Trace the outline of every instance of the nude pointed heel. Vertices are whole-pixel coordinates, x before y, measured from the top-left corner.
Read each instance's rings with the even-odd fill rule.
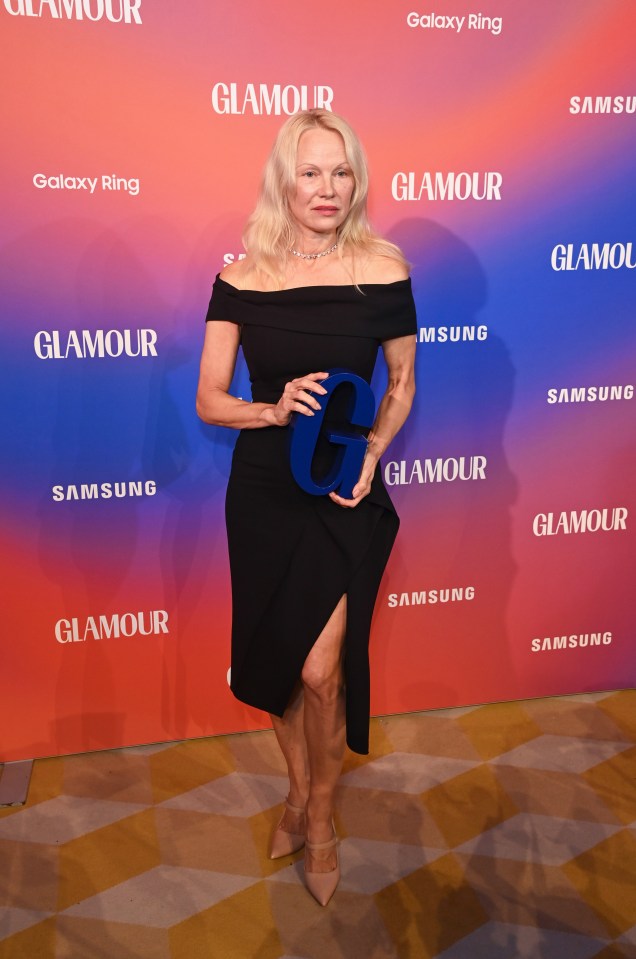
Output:
[[[340,867],[339,858],[337,853],[337,863],[334,869],[328,872],[313,872],[307,871],[306,866],[304,872],[306,885],[309,891],[321,906],[326,906],[333,895],[340,880]],[[329,849],[338,845],[338,839],[335,834],[331,840],[320,843],[311,843],[307,840],[304,846],[310,851]]]
[[[288,832],[281,828],[284,814],[272,835],[270,845],[269,858],[273,860],[290,855],[302,849],[305,844],[305,835]],[[285,803],[286,808],[291,812],[300,815],[305,813],[305,807],[297,807],[293,805],[286,798]]]

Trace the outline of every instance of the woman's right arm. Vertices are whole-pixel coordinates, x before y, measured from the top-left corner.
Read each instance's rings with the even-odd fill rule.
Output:
[[[205,423],[240,429],[252,429],[270,426],[287,426],[294,411],[314,416],[312,410],[321,408],[312,393],[326,393],[318,381],[326,377],[327,373],[315,373],[288,382],[277,404],[249,402],[231,396],[228,392],[234,372],[240,339],[240,328],[232,322],[213,320],[207,323],[201,362],[196,401],[197,414]]]

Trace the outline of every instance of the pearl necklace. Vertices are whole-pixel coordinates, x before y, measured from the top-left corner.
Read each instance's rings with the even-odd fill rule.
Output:
[[[304,253],[299,252],[292,248],[288,251],[293,255],[300,258],[304,259],[313,260],[323,257],[332,253],[337,249],[338,242],[336,241],[331,248],[319,253],[310,254]]]

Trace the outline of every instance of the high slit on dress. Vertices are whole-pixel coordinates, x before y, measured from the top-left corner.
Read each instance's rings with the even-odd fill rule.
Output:
[[[347,743],[354,752],[368,753],[369,699],[368,638],[376,595],[400,523],[377,467],[370,494],[353,509],[342,508],[325,496],[310,496],[295,483],[289,465],[289,428],[273,427],[241,430],[235,447],[226,499],[226,518],[232,587],[232,636],[231,689],[240,701],[282,717],[289,702],[307,656],[344,593],[347,597],[347,619],[344,649]],[[333,368],[347,369],[370,381],[381,341],[415,333],[415,314],[409,279],[389,284],[360,284],[360,291],[353,286],[315,286],[268,292],[239,290],[217,277],[206,320],[225,320],[241,325],[241,343],[250,375],[254,402],[276,403],[289,379]],[[327,409],[323,430],[346,425],[347,386],[337,387]],[[324,474],[333,460],[334,448],[321,439],[312,464],[315,476]]]

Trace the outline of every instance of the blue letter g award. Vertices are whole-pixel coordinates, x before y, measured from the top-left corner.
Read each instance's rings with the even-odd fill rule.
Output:
[[[346,499],[351,499],[353,488],[358,480],[367,447],[367,438],[354,430],[325,431],[327,440],[339,448],[333,466],[327,476],[315,480],[312,474],[312,463],[327,408],[336,388],[346,383],[352,387],[347,420],[351,426],[370,428],[373,424],[375,412],[375,399],[370,386],[362,377],[350,372],[338,369],[329,371],[329,378],[320,382],[327,394],[320,396],[321,409],[312,416],[295,414],[290,429],[290,462],[292,474],[297,484],[306,492],[312,495],[322,496],[334,491]]]

